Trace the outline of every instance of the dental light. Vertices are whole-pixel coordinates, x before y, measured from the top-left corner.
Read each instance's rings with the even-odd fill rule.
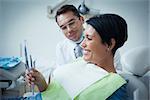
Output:
[[[85,4],[85,0],[83,0],[83,2],[79,5],[78,10],[82,15],[96,15],[100,13],[100,10],[96,9],[88,8]]]

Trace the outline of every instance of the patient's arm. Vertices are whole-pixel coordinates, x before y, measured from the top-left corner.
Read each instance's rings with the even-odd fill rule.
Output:
[[[37,85],[38,88],[40,92],[42,92],[46,90],[48,86],[48,85],[45,80],[45,79],[41,73],[35,69],[31,69],[30,71],[26,72],[26,80],[29,85],[33,84]]]

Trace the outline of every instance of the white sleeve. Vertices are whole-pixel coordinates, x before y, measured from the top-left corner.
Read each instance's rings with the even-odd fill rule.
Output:
[[[56,47],[56,65],[59,66],[65,64],[65,59],[64,55],[63,46],[61,43],[58,43]]]

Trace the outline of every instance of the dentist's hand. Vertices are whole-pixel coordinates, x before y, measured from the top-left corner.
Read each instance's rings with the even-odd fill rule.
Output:
[[[31,69],[29,70],[31,71],[26,71],[26,80],[30,87],[32,84],[38,85],[37,86],[38,88],[40,92],[41,92],[47,89],[48,86],[43,76],[40,72],[33,68]]]

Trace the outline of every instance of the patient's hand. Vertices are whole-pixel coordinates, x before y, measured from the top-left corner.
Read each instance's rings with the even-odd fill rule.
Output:
[[[26,71],[26,80],[29,85],[35,84],[35,86],[36,84],[40,92],[44,91],[44,89],[45,91],[48,86],[43,76],[40,72],[33,68],[34,69],[29,70],[31,71]]]

